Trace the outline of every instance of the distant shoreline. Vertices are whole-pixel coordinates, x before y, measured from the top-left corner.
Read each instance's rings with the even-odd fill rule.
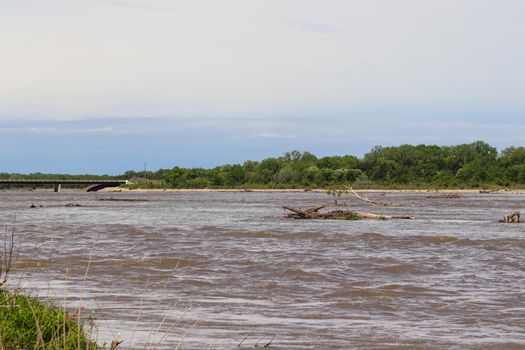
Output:
[[[321,189],[313,189],[309,190],[299,189],[236,189],[232,188],[228,189],[155,189],[140,188],[138,189],[120,188],[106,188],[92,193],[253,193],[327,193],[331,190]],[[362,193],[393,193],[411,193],[415,194],[422,193],[430,194],[441,193],[478,194],[525,194],[525,189],[379,189],[356,189],[355,192]],[[53,192],[53,190],[41,188],[37,189],[22,189],[1,189],[0,192]],[[85,190],[79,189],[73,189],[63,188],[61,192],[85,192]]]
[[[233,193],[237,192],[248,193],[252,192],[257,193],[327,193],[329,190],[321,189],[314,189],[310,190],[298,189],[138,189],[116,188],[108,188],[98,191],[98,193],[117,193],[121,192],[130,193],[145,193],[149,192],[160,193],[164,192],[175,193],[211,193],[218,192]],[[525,189],[514,189],[510,190],[500,189],[440,189],[436,190],[432,189],[360,189],[354,191],[362,193],[364,192],[369,193],[442,193],[485,194],[495,193],[496,194],[525,194]]]

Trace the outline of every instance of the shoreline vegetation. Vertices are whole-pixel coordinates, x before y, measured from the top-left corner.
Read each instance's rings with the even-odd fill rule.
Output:
[[[525,147],[509,147],[500,151],[481,140],[471,143],[452,146],[422,145],[406,145],[387,147],[376,146],[361,158],[351,155],[317,157],[309,152],[290,151],[277,158],[269,158],[259,161],[248,160],[241,164],[226,164],[209,169],[201,168],[185,168],[177,166],[170,169],[160,169],[156,171],[128,171],[118,176],[94,175],[43,174],[42,173],[22,174],[0,173],[0,179],[90,179],[97,180],[120,179],[130,180],[130,184],[122,186],[119,190],[182,190],[186,189],[212,191],[219,190],[245,190],[304,191],[337,190],[349,182],[355,190],[431,190],[498,189],[525,190]]]
[[[98,193],[118,193],[122,192],[127,193],[209,193],[244,193],[248,192],[261,193],[326,193],[330,194],[334,190],[320,189],[270,189],[253,189],[249,188],[237,189],[233,188],[229,189],[159,189],[137,188],[132,189],[128,188],[105,188]],[[440,193],[477,194],[481,193],[484,194],[494,193],[507,194],[525,194],[525,189],[490,188],[488,189],[456,189],[452,188],[440,189],[382,189],[372,188],[370,189],[356,189],[355,192],[360,193],[411,193],[415,194],[420,193]]]
[[[0,349],[47,349],[51,350],[60,349],[93,350],[106,349],[105,343],[102,347],[91,339],[91,335],[84,328],[83,322],[77,317],[72,317],[55,305],[43,302],[33,297],[0,289]]]

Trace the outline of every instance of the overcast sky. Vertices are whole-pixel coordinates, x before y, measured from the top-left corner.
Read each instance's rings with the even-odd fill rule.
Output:
[[[521,0],[137,0],[0,0],[0,171],[20,171],[118,173],[127,169],[140,169],[145,161],[153,168],[180,166],[209,166],[277,155],[295,148],[319,154],[362,154],[373,146],[409,143],[455,144],[482,139],[498,147],[525,145],[525,3]]]

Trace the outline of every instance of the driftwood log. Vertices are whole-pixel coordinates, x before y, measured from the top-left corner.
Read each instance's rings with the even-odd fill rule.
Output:
[[[285,204],[282,208],[292,212],[287,215],[287,218],[296,219],[320,219],[343,220],[377,219],[387,220],[388,219],[415,219],[410,216],[393,216],[377,214],[359,211],[343,210],[337,210],[321,212],[320,210],[335,204],[336,203],[330,202],[308,208],[309,209],[302,210]]]
[[[107,198],[99,198],[96,200],[101,201],[120,202],[143,202],[150,201],[147,199],[129,198],[118,198],[111,197]]]
[[[509,223],[520,223],[520,211],[517,211],[503,216],[500,220],[500,222]]]
[[[482,194],[488,194],[497,193],[501,191],[497,189],[496,189],[494,190],[479,190],[479,193]]]

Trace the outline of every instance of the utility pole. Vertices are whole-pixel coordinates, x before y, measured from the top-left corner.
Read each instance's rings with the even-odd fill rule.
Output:
[[[147,166],[147,162],[144,162],[144,178],[146,178]]]

